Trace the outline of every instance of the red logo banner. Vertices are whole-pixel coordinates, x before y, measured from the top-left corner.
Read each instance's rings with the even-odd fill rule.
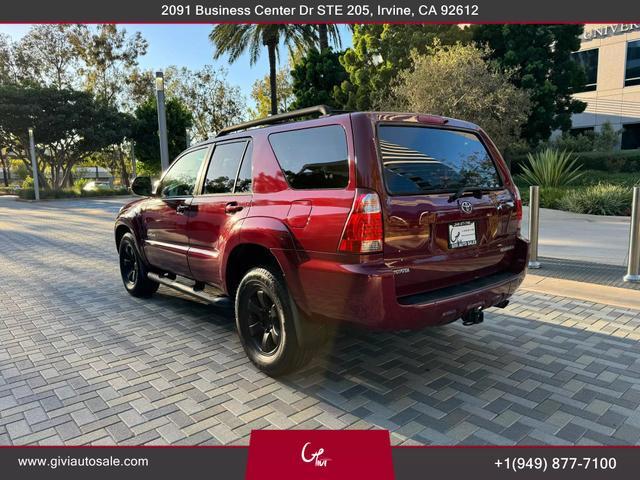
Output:
[[[394,475],[389,432],[384,430],[255,430],[251,432],[246,480],[286,480],[290,479],[303,480],[332,480],[343,479],[354,480],[360,478],[368,480],[394,480]]]

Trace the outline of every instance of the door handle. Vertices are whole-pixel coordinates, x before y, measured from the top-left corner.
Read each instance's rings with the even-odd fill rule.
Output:
[[[239,205],[238,202],[233,201],[235,202],[230,202],[225,205],[225,213],[230,214],[232,214],[241,211],[243,208],[243,206]]]

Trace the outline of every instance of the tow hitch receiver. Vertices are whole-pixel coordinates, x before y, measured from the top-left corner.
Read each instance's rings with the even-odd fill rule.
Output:
[[[462,316],[462,321],[464,326],[468,326],[478,324],[483,322],[484,316],[484,312],[479,308],[475,308],[470,310]]]

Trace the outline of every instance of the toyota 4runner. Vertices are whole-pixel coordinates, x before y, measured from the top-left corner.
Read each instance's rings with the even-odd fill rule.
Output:
[[[144,197],[124,206],[115,221],[115,237],[124,287],[132,296],[151,296],[161,283],[209,302],[234,301],[238,335],[250,360],[269,375],[280,375],[302,366],[327,338],[332,325],[346,322],[380,330],[418,329],[425,326],[446,324],[461,318],[465,324],[481,323],[486,307],[504,307],[525,276],[529,244],[520,235],[522,206],[518,191],[498,150],[482,129],[471,123],[438,116],[407,113],[334,112],[322,105],[222,129],[216,137],[186,149],[171,165],[154,188],[149,177],[136,177],[131,190]]]

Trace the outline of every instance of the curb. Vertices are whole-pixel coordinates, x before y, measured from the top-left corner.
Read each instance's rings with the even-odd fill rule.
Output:
[[[540,276],[528,274],[519,289],[556,296],[560,296],[602,304],[623,308],[640,310],[640,291],[589,283]]]

